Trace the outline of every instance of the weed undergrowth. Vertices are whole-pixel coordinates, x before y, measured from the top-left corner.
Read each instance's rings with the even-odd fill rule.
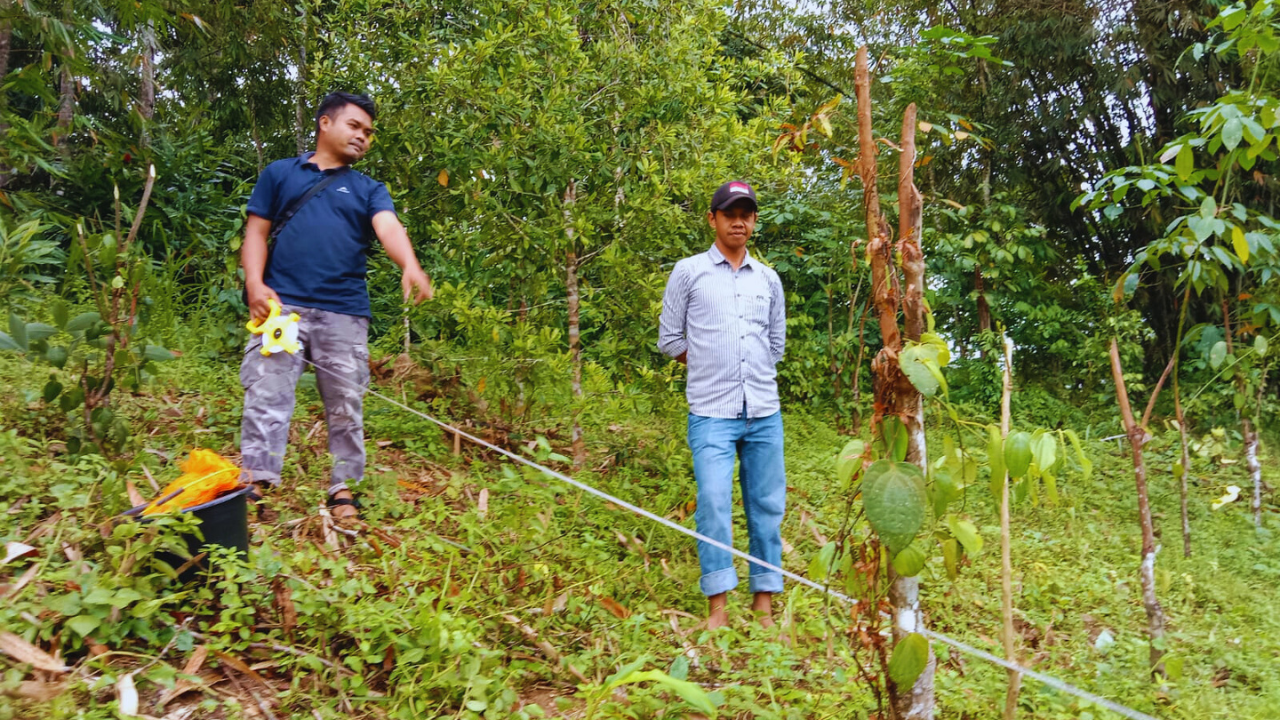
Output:
[[[334,527],[319,510],[328,463],[319,398],[306,381],[300,390],[283,486],[270,495],[247,557],[214,557],[211,571],[184,585],[155,553],[176,548],[195,523],[176,517],[141,524],[116,517],[131,504],[131,487],[147,497],[177,473],[176,462],[195,446],[236,457],[241,397],[233,364],[191,353],[166,365],[158,382],[118,401],[135,423],[134,446],[114,460],[65,452],[65,418],[39,401],[40,376],[16,356],[0,355],[0,539],[35,548],[0,567],[0,628],[71,667],[58,673],[0,654],[0,718],[111,718],[136,686],[141,712],[157,717],[256,717],[378,718],[695,717],[705,701],[723,718],[869,718],[885,712],[855,669],[873,660],[850,628],[850,610],[795,585],[778,598],[778,627],[766,631],[748,619],[745,592],[730,600],[735,622],[714,634],[702,629],[696,551],[691,540],[465,443],[455,456],[452,435],[371,396],[366,405],[368,455],[365,524]],[[1183,559],[1173,476],[1176,434],[1152,442],[1153,505],[1163,535],[1158,567],[1161,597],[1170,618],[1168,678],[1154,684],[1147,679],[1145,623],[1137,580],[1138,534],[1132,474],[1115,443],[1090,445],[1098,467],[1090,480],[1064,480],[1059,505],[1025,508],[1014,523],[1015,608],[1023,663],[1162,718],[1273,718],[1280,707],[1280,623],[1273,588],[1280,573],[1280,546],[1267,531],[1255,535],[1244,507],[1208,508],[1228,484],[1246,485],[1239,467],[1208,456],[1197,463],[1192,505],[1193,555]],[[590,414],[591,462],[574,476],[691,527],[694,489],[679,395],[650,395],[642,412],[625,396]],[[789,509],[784,528],[786,567],[803,569],[846,520],[850,505],[832,481],[832,462],[843,440],[824,418],[796,408],[786,413]],[[933,628],[999,654],[999,558],[992,545],[952,582],[941,570],[924,571],[924,602]],[[564,427],[487,421],[466,403],[465,388],[434,394],[413,365],[381,379],[377,389],[552,465],[566,471]],[[1003,703],[1005,672],[937,646],[940,718],[993,717]],[[1024,718],[1103,718],[1109,713],[1028,680],[1021,699]],[[968,490],[962,509],[989,539],[999,535],[996,515],[982,479]]]

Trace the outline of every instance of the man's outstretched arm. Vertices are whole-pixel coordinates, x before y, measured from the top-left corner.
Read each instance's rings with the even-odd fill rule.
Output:
[[[402,270],[402,280],[403,300],[407,302],[411,301],[416,304],[433,297],[434,291],[429,277],[423,270],[419,264],[405,229],[393,211],[382,211],[373,216],[372,223],[375,233],[388,255]]]

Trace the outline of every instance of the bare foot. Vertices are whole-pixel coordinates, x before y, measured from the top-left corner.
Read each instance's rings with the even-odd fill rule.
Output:
[[[728,625],[727,606],[727,593],[720,593],[720,594],[708,597],[709,607],[707,622],[707,626],[708,630],[714,630]]]
[[[769,628],[774,626],[775,622],[772,616],[772,593],[762,592],[758,592],[754,594],[752,606],[752,611],[756,615],[757,621],[762,627]]]
[[[357,516],[359,512],[357,508],[351,505],[341,504],[343,505],[331,505],[330,512],[335,519],[342,519]],[[343,489],[332,496],[337,499],[354,499],[353,495],[349,490]]]

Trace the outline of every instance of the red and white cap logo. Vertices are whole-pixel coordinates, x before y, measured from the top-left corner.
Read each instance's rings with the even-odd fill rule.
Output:
[[[750,194],[750,187],[745,183],[735,182],[730,184],[729,188],[729,192],[734,193]]]

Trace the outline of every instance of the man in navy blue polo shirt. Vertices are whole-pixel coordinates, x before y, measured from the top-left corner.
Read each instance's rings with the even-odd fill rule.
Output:
[[[362,410],[363,394],[369,379],[367,337],[370,307],[366,283],[367,261],[373,235],[402,270],[403,300],[417,303],[433,295],[430,279],[420,266],[385,185],[349,168],[366,154],[373,135],[374,103],[368,96],[337,92],[325,96],[316,113],[316,151],[272,163],[262,172],[249,200],[242,260],[251,315],[256,321],[268,317],[270,299],[300,316],[299,336],[304,350],[296,356],[285,353],[261,355],[262,336],[253,336],[245,352],[240,375],[245,394],[241,441],[242,463],[247,479],[261,486],[279,486],[298,381],[306,360],[316,364],[317,385],[324,403],[333,468],[328,484],[329,504],[338,518],[358,514],[350,486],[362,480],[365,463]],[[297,208],[291,217],[280,216],[322,180],[337,173],[337,177]],[[285,223],[269,247],[269,237],[275,222]]]

